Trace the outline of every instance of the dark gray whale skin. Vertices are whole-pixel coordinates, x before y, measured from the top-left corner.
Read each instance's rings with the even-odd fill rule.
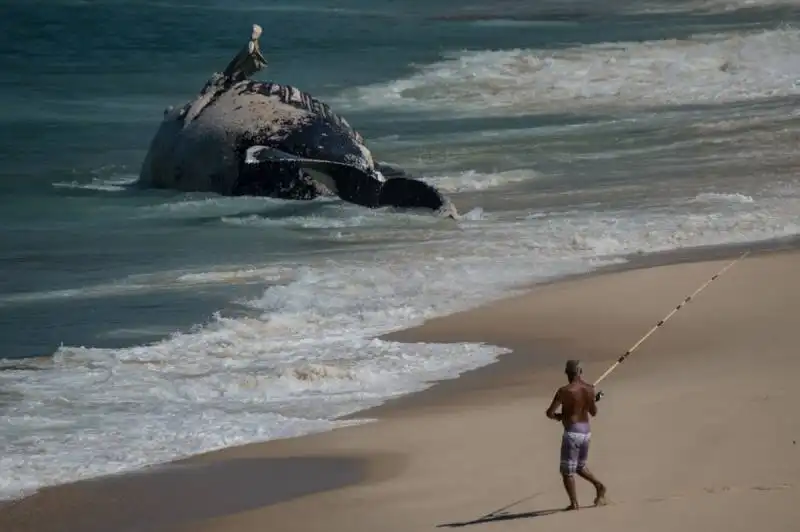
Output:
[[[247,195],[299,200],[313,199],[322,196],[337,196],[348,202],[371,208],[386,207],[427,209],[441,216],[457,218],[458,214],[450,200],[432,186],[392,166],[375,162],[361,135],[327,105],[309,94],[289,85],[249,79],[250,75],[266,64],[258,49],[259,27],[254,25],[253,37],[248,45],[228,66],[224,73],[214,73],[196,97],[179,108],[168,108],[144,158],[137,185],[146,187],[211,192],[229,196]]]

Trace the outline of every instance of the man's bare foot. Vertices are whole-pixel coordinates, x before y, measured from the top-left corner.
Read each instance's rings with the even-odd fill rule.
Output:
[[[597,489],[597,493],[596,497],[594,501],[595,506],[604,506],[608,504],[606,498],[605,499],[606,493],[606,487],[602,486]]]
[[[577,503],[573,503],[566,507],[563,511],[572,511],[579,510],[579,506]]]

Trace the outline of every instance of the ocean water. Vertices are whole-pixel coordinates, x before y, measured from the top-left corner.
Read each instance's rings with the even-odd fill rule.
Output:
[[[500,349],[481,345],[406,345],[375,340],[378,335],[509,293],[521,285],[623,261],[626,254],[769,239],[800,234],[800,152],[796,150],[800,120],[800,2],[772,0],[524,1],[481,2],[350,0],[327,4],[319,0],[141,0],[6,0],[0,21],[0,358],[0,498],[14,498],[46,485],[141,467],[225,446],[325,430],[341,425],[336,418],[494,361]],[[333,200],[298,202],[130,189],[164,108],[187,100],[244,45],[253,22],[265,27],[261,45],[271,64],[257,77],[293,84],[327,101],[362,132],[377,158],[399,165],[448,191],[464,217],[456,222],[391,210],[372,211]]]

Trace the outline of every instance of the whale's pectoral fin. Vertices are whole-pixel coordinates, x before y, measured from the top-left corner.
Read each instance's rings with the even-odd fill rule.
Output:
[[[412,178],[411,174],[399,167],[385,162],[380,162],[376,161],[375,166],[376,170],[380,172],[387,179],[399,177]]]
[[[333,196],[332,192],[327,188],[310,179],[300,167],[292,161],[276,160],[267,158],[259,159],[257,155],[260,145],[247,150],[245,156],[239,163],[238,176],[229,192],[232,195],[263,196],[309,200],[322,196]]]
[[[251,163],[267,161],[293,161],[312,179],[346,201],[360,205],[374,208],[379,206],[379,195],[383,184],[377,177],[359,168],[345,163],[301,157],[274,148],[263,146],[253,146],[247,150],[246,162]]]
[[[402,208],[426,208],[436,211],[441,215],[457,219],[458,214],[454,206],[444,195],[431,185],[423,181],[408,177],[390,177],[383,185],[379,198],[379,206],[392,206]]]
[[[451,202],[434,187],[422,181],[409,177],[403,170],[392,170],[389,175],[397,176],[382,181],[375,175],[349,164],[301,157],[266,146],[253,146],[247,150],[245,162],[250,164],[267,161],[293,161],[315,181],[346,201],[373,208],[387,206],[402,208],[426,208],[436,211],[443,216],[457,218],[458,214]]]

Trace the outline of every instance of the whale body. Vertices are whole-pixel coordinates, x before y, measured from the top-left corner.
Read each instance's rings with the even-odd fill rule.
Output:
[[[197,96],[180,107],[167,108],[142,165],[138,182],[142,186],[188,191],[214,192],[225,196],[250,195],[300,200],[328,196],[337,196],[346,201],[371,208],[386,207],[429,209],[439,215],[455,218],[459,215],[451,201],[434,187],[392,166],[375,161],[363,138],[344,118],[337,114],[325,103],[293,86],[272,82],[251,80],[250,76],[267,64],[258,48],[259,26],[254,25],[252,39],[222,73],[214,73]]]

